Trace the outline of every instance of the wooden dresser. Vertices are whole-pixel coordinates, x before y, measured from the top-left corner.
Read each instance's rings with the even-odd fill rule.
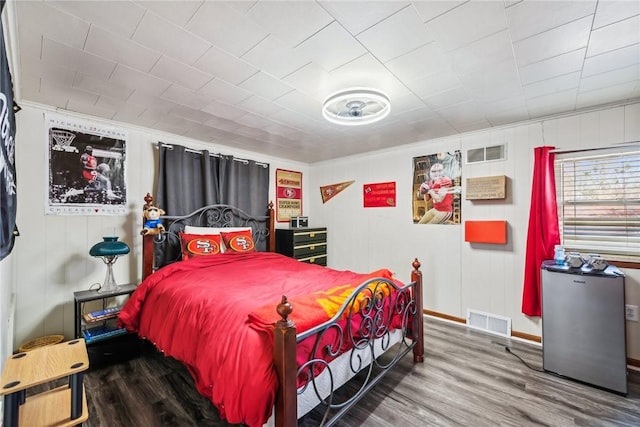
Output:
[[[276,252],[289,256],[304,262],[317,264],[323,266],[327,266],[327,230],[325,226],[321,228],[278,229],[276,229]]]

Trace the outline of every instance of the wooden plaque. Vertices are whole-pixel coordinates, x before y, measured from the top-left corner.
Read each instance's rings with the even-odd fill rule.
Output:
[[[498,176],[472,178],[467,178],[466,183],[466,200],[481,200],[502,199],[506,198],[506,175],[500,175]]]

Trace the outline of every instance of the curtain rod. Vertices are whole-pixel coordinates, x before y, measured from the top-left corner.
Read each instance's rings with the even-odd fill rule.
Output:
[[[593,148],[577,149],[566,149],[562,150],[562,149],[551,150],[550,153],[561,154],[566,154],[583,152],[596,151],[608,150],[624,148],[640,149],[640,141],[631,141],[625,143],[604,147]]]
[[[165,143],[159,141],[156,146],[157,149],[161,146],[165,147],[169,149],[173,149],[175,147],[171,144]],[[203,154],[202,151],[185,147],[185,151],[197,154]],[[235,162],[236,161],[241,162],[245,164],[248,164],[250,160],[246,159],[238,158],[231,156]],[[257,162],[259,161],[254,161],[256,165],[264,167],[269,167],[269,163]],[[219,158],[223,156],[222,154],[214,153],[209,153],[210,156],[217,157]]]

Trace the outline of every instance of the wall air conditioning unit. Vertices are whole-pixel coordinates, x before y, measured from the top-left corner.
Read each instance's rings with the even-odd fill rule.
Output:
[[[468,309],[467,312],[466,322],[468,327],[474,329],[506,337],[511,337],[511,320],[510,318],[493,314],[470,309]]]

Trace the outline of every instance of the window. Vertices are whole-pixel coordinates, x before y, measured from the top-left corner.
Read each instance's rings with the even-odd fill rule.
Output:
[[[558,211],[561,239],[566,251],[574,251],[585,255],[596,253],[610,260],[633,262],[640,262],[640,151],[614,152],[603,150],[594,150],[556,155],[556,190],[558,197]]]

